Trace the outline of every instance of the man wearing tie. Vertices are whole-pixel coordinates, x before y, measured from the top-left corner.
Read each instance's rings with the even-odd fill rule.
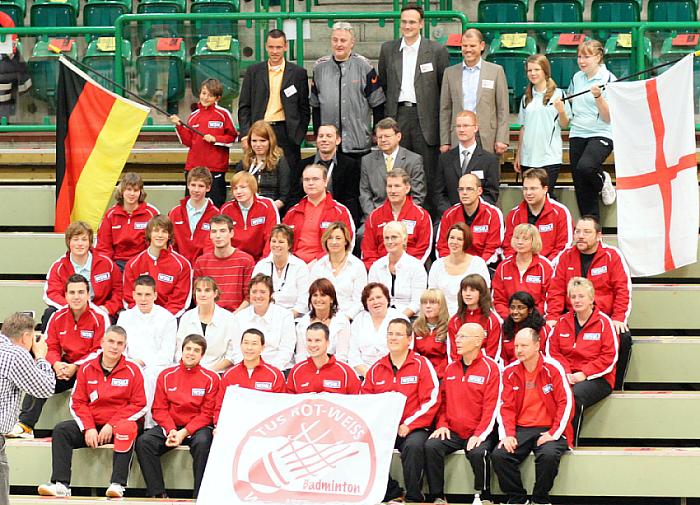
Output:
[[[507,150],[509,139],[509,103],[508,86],[503,68],[499,65],[484,61],[480,56],[486,47],[480,30],[470,28],[463,33],[461,47],[464,61],[445,70],[440,99],[440,151],[445,154],[457,141],[457,134],[454,128],[457,114],[463,110],[473,111],[483,120],[479,131],[481,147],[487,151],[499,155]]]
[[[476,138],[480,129],[477,116],[474,112],[465,110],[458,113],[455,120],[455,128],[459,142],[458,146],[440,155],[438,169],[435,174],[435,184],[440,188],[438,209],[442,214],[451,206],[459,202],[458,183],[461,176],[470,173],[480,179],[483,190],[482,199],[489,203],[495,205],[498,199],[499,192],[500,168],[498,157],[478,145]]]
[[[386,115],[397,119],[402,133],[401,146],[422,156],[428,188],[425,206],[431,211],[435,210],[437,186],[432,184],[433,174],[437,166],[439,135],[439,96],[437,91],[441,89],[443,73],[449,64],[449,58],[446,48],[437,42],[421,38],[420,31],[424,26],[424,13],[422,7],[415,4],[406,4],[401,11],[400,23],[402,38],[384,43],[381,48],[378,65],[379,78],[387,99],[385,107]]]

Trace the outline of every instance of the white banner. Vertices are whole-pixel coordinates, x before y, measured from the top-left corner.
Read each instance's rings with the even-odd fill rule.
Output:
[[[399,393],[385,393],[377,395],[304,394],[298,395],[276,394],[235,387],[228,387],[198,499],[197,505],[239,504],[252,502],[276,504],[306,503],[374,505],[381,502],[385,493],[394,443],[406,397]]]
[[[697,261],[699,214],[693,91],[693,55],[690,54],[658,77],[643,81],[612,83],[606,86],[612,124],[618,198],[617,208],[619,245],[628,263],[633,276],[647,276],[659,274]]]

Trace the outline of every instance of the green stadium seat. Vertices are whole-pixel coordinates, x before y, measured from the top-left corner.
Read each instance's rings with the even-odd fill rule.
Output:
[[[555,36],[548,42],[545,53],[550,63],[553,78],[559,88],[566,90],[570,84],[572,76],[579,70],[577,60],[577,45],[564,45],[559,43],[559,36]],[[585,36],[584,41],[590,38]]]
[[[113,37],[101,37],[90,41],[87,47],[85,55],[82,62],[89,66],[97,72],[114,81],[114,64],[115,52],[114,48],[115,42]],[[122,58],[125,69],[128,69],[132,60],[132,52],[131,43],[127,40],[122,40]],[[90,74],[95,80],[108,89],[115,91],[114,86],[109,83],[105,80],[98,77],[94,74]]]
[[[238,21],[212,20],[206,21],[194,21],[193,35],[197,38],[205,38],[209,36],[224,35],[222,34],[230,35],[237,40],[238,36]],[[235,13],[240,12],[240,7],[239,0],[195,0],[190,7],[191,13]]]
[[[146,99],[154,99],[167,102],[169,111],[176,112],[177,104],[185,95],[185,71],[186,51],[184,41],[180,39],[171,39],[180,41],[179,47],[174,47],[172,51],[159,48],[159,43],[170,39],[149,39],[143,42],[140,53],[137,59],[137,69],[139,94]]]
[[[529,5],[527,0],[480,0],[478,6],[478,22],[483,23],[519,23],[526,22]],[[490,43],[497,34],[490,31],[484,31],[485,40]]]
[[[518,109],[520,99],[528,82],[526,71],[526,61],[528,57],[537,53],[537,45],[534,37],[528,35],[525,39],[523,47],[506,47],[504,44],[504,38],[510,35],[505,33],[504,35],[496,36],[491,43],[489,51],[485,59],[488,61],[501,65],[504,69],[508,83],[509,93],[510,111],[515,114]]]
[[[27,63],[29,72],[33,83],[31,92],[34,97],[47,103],[51,112],[55,111],[57,85],[58,81],[58,61],[59,55],[48,48],[51,41],[38,40],[35,44],[30,57]],[[77,58],[77,44],[73,41],[71,41],[69,50],[64,52],[73,58]]]
[[[83,24],[86,26],[114,26],[116,18],[123,14],[132,13],[132,4],[131,0],[89,0],[84,4],[83,11]]]
[[[449,34],[444,44],[446,47],[448,52],[450,65],[454,65],[463,62],[463,56],[461,52],[461,33],[452,33],[454,34]]]
[[[166,37],[178,37],[184,35],[184,24],[180,21],[157,21],[155,22],[145,21],[139,23],[139,35],[142,41],[149,38]],[[137,9],[137,13],[141,14],[154,13],[182,13],[186,12],[186,0],[141,0],[138,5]]]
[[[631,74],[635,72],[634,57],[631,47],[622,47],[618,42],[623,34],[618,34],[610,37],[605,44],[605,63],[607,68],[618,78],[620,78]],[[648,38],[644,38],[643,44],[644,46],[644,53],[645,67],[651,66],[652,58],[652,43]]]
[[[682,34],[675,37],[670,35],[664,39],[661,45],[659,56],[654,63],[655,65],[663,63],[677,60],[685,56],[690,52],[700,50],[700,40],[694,46],[685,44],[681,39],[695,37],[695,34]],[[696,114],[700,114],[700,61],[697,57],[693,59],[694,77],[694,101]],[[657,72],[660,74],[667,70],[670,66],[660,68]]]
[[[13,20],[16,26],[24,26],[24,19],[26,11],[26,0],[0,0],[0,12],[3,12],[9,15]]]
[[[641,0],[593,0],[591,4],[590,18],[593,23],[600,22],[636,22],[640,21],[640,15],[642,8]],[[603,30],[594,30],[596,37],[601,41],[607,39],[610,33],[616,33],[615,31]]]
[[[556,22],[581,22],[583,19],[584,4],[582,0],[535,0],[534,7],[534,21],[551,23]],[[563,32],[554,30],[538,32],[538,36],[545,41],[549,41],[555,35]]]
[[[76,26],[79,9],[79,0],[37,0],[32,5],[30,11],[30,26],[49,27],[57,27]]]
[[[697,21],[697,4],[695,0],[649,0],[647,6],[647,17],[649,22],[671,22],[684,23]],[[671,34],[684,33],[697,31],[697,28],[684,28],[680,26],[672,31],[662,30],[652,32],[655,37],[659,38],[663,38]]]
[[[190,70],[190,77],[193,96],[198,96],[202,82],[208,78],[216,78],[223,84],[224,92],[220,101],[220,105],[229,108],[239,93],[240,87],[239,79],[240,71],[240,45],[238,40],[228,36],[210,37],[199,41],[196,47],[195,52],[191,59]]]

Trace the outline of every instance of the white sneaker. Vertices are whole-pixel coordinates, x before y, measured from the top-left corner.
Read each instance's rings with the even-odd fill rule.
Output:
[[[433,503],[435,504],[444,505],[448,504],[448,502],[443,498],[436,498]]]
[[[111,483],[106,492],[106,496],[110,498],[121,498],[124,496],[125,488],[121,484],[115,483]]]
[[[473,500],[472,505],[482,505],[482,502],[480,498],[480,496],[478,493],[474,495],[474,499]]]
[[[612,183],[610,174],[603,170],[603,175],[604,179],[603,183],[603,187],[601,191],[601,196],[603,204],[607,206],[611,205],[615,202],[616,196],[616,191]]]
[[[71,489],[62,483],[58,482],[56,483],[43,484],[38,487],[38,494],[42,496],[67,497],[71,496]]]
[[[14,426],[9,432],[5,434],[6,438],[33,439],[34,437],[33,430],[27,426],[22,423],[18,422]]]

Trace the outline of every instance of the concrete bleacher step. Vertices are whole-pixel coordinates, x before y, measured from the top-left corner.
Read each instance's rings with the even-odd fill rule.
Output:
[[[697,365],[697,358],[700,354],[700,337],[691,337],[662,336],[658,337],[633,337],[634,345],[630,362],[625,379],[627,384],[642,383],[667,384],[695,384],[700,383],[700,369]]]

